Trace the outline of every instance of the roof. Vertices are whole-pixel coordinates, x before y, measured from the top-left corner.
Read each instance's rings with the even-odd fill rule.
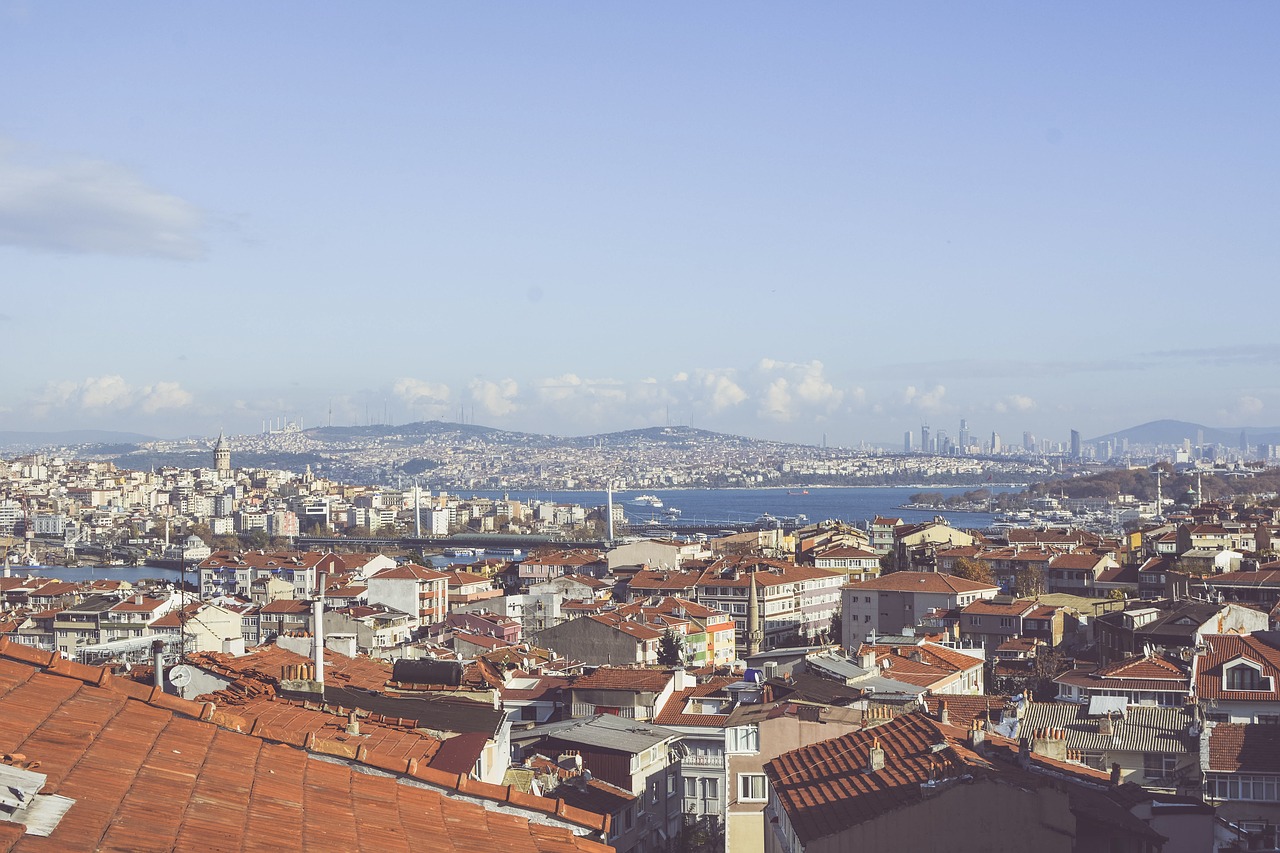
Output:
[[[317,552],[285,551],[233,551],[221,550],[213,553],[198,564],[196,569],[233,568],[276,569],[283,568],[306,569],[316,567],[327,555]]]
[[[1255,635],[1206,635],[1204,639],[1206,653],[1197,657],[1195,664],[1196,681],[1195,685],[1198,699],[1227,699],[1243,701],[1280,701],[1280,692],[1276,692],[1280,684],[1280,648],[1265,642],[1263,638]],[[1261,666],[1263,676],[1271,676],[1272,691],[1227,690],[1223,686],[1223,669],[1226,664],[1241,658],[1251,661]]]
[[[545,737],[565,743],[601,748],[634,754],[671,740],[681,737],[681,733],[674,730],[614,715],[601,714],[590,717],[535,726],[520,732],[513,732],[513,740],[518,733],[521,740],[536,739]]]
[[[918,572],[900,571],[848,585],[851,588],[863,590],[875,590],[937,594],[954,594],[998,590],[997,585],[967,580],[959,577],[933,572]]]
[[[1105,735],[1098,730],[1101,717],[1089,715],[1087,706],[1065,703],[1043,702],[1027,702],[1018,732],[1025,737],[1032,732],[1049,729],[1061,730],[1064,734],[1067,749],[1073,751],[1096,752],[1116,751],[1184,754],[1188,749],[1187,729],[1193,718],[1184,709],[1152,706],[1129,706],[1122,717],[1112,719],[1112,735]]]
[[[1250,724],[1210,723],[1206,727],[1209,744],[1209,770],[1219,772],[1257,772],[1275,774],[1280,767],[1280,727],[1273,724]]]
[[[804,844],[835,835],[864,822],[917,803],[929,796],[928,783],[938,780],[1002,780],[1025,790],[1049,786],[1065,789],[1073,814],[1092,823],[1116,826],[1129,835],[1160,838],[1103,787],[1107,774],[1032,755],[1025,767],[1017,763],[1017,743],[989,734],[983,755],[975,752],[966,745],[962,728],[938,723],[917,712],[898,716],[882,724],[784,753],[764,766],[780,805],[785,811],[794,832]],[[884,768],[869,771],[869,755],[874,746],[884,751]]]
[[[673,674],[670,670],[648,669],[633,667],[623,667],[601,666],[589,674],[581,676],[574,680],[571,686],[575,689],[600,689],[661,692],[671,681]]]
[[[714,677],[706,683],[675,692],[654,718],[655,723],[665,726],[695,726],[718,727],[724,726],[728,719],[728,714],[693,713],[688,710],[689,700],[721,693],[726,685],[738,682],[737,677]]]
[[[247,720],[110,675],[104,668],[86,666],[0,640],[0,753],[22,755],[47,776],[42,792],[75,800],[47,840],[24,835],[21,825],[0,822],[0,848],[7,851],[68,850],[302,850],[360,849],[371,845],[384,850],[469,850],[608,851],[607,846],[573,835],[568,827],[533,823],[527,817],[485,809],[483,802],[496,802],[599,832],[608,827],[603,818],[558,802],[444,773],[413,761],[328,740],[301,738],[276,742],[273,737],[251,733]],[[361,756],[371,772],[360,772],[348,762]]]
[[[405,564],[379,571],[370,577],[370,582],[377,580],[381,581],[390,580],[447,580],[447,574],[414,564]]]
[[[1009,697],[994,695],[975,695],[949,694],[929,696],[923,700],[930,715],[935,717],[939,716],[941,704],[946,703],[950,725],[968,728],[974,720],[998,722],[1002,718],[1004,709],[1009,701]]]
[[[1027,616],[1036,609],[1037,603],[1030,599],[1020,599],[1012,601],[991,599],[978,599],[965,606],[961,611],[967,615],[1020,616]]]

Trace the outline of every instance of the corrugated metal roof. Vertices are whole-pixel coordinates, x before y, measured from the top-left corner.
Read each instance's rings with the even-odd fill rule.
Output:
[[[1026,706],[1018,731],[1023,738],[1038,730],[1057,729],[1065,732],[1066,749],[1088,752],[1124,751],[1129,752],[1184,754],[1190,745],[1187,730],[1192,718],[1188,712],[1180,708],[1129,706],[1123,718],[1112,717],[1112,735],[1099,733],[1100,716],[1090,716],[1088,707],[1074,704],[1049,702],[1029,702]]]

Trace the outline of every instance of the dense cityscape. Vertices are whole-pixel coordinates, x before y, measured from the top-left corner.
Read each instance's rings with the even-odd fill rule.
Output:
[[[1275,841],[1280,659],[1279,499],[1256,452],[1185,443],[1148,451],[1158,458],[1086,459],[1077,444],[1051,460],[867,453],[864,464],[909,479],[963,471],[983,478],[1042,470],[1056,479],[996,494],[982,487],[916,492],[913,511],[939,514],[910,523],[888,508],[858,521],[768,515],[718,531],[689,523],[644,487],[687,485],[680,473],[726,465],[721,449],[732,445],[742,485],[774,485],[788,471],[807,477],[838,470],[824,450],[773,445],[765,455],[744,454],[744,440],[664,429],[628,448],[549,451],[529,469],[561,487],[612,482],[600,506],[555,499],[468,496],[430,487],[343,483],[303,471],[239,466],[234,449],[261,455],[272,441],[314,455],[323,445],[299,432],[206,442],[202,466],[138,471],[56,450],[11,458],[3,466],[0,530],[7,544],[0,594],[0,706],[19,727],[49,712],[22,687],[38,678],[65,681],[61,713],[81,722],[99,693],[123,703],[119,717],[80,748],[89,762],[141,704],[178,720],[287,747],[417,785],[440,807],[488,813],[489,831],[540,848],[552,836],[576,848],[626,852],[818,850],[830,844],[916,849],[922,826],[1016,820],[1021,844],[1137,850],[1258,850]],[[351,438],[341,445],[366,470],[403,468],[402,459],[461,451]],[[94,795],[63,785],[64,817],[17,819],[29,832],[80,832],[70,820]],[[456,485],[509,485],[508,475],[475,462],[446,470]],[[1,771],[34,797],[42,785],[30,759],[10,755]],[[1091,485],[1142,493],[1067,498]],[[102,567],[76,581],[74,564]],[[1022,797],[1042,811],[1010,811]]]

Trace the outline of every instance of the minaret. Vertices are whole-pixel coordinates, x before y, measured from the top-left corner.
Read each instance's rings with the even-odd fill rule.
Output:
[[[214,447],[213,453],[214,457],[214,467],[218,475],[224,477],[229,477],[231,473],[230,449],[221,430],[218,439]]]
[[[755,572],[752,571],[750,578],[749,596],[747,610],[747,656],[755,655],[761,651],[763,636],[760,618],[758,594],[757,590]]]

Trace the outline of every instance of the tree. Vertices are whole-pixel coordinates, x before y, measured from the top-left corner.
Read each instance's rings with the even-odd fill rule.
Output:
[[[972,581],[996,585],[996,580],[994,574],[988,564],[982,561],[966,557],[960,557],[953,563],[952,575]]]
[[[675,666],[683,662],[683,639],[671,629],[667,629],[660,638],[657,658],[659,664]]]
[[[1038,565],[1028,564],[1015,575],[1013,590],[1014,595],[1020,598],[1033,598],[1045,593],[1045,578],[1043,570]]]

